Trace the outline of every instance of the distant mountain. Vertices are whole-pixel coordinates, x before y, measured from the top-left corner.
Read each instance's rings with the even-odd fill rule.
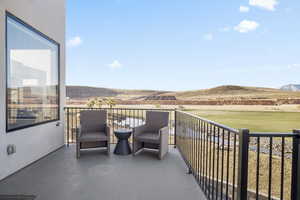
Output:
[[[81,98],[100,97],[111,97],[119,95],[117,94],[119,93],[112,89],[102,88],[91,87],[81,86],[66,86],[66,96],[70,98]]]
[[[264,99],[289,96],[290,92],[272,88],[254,87],[250,87],[231,85],[222,85],[224,86],[219,86],[214,88],[198,90],[191,91],[187,91],[165,94],[168,95],[174,95],[179,99],[190,99],[221,98],[230,98],[235,97],[240,98],[238,97],[251,98],[257,98]]]
[[[136,97],[145,96],[160,95],[171,91],[166,91],[146,90],[132,90],[118,89],[102,88],[98,87],[78,86],[66,86],[66,95],[68,98],[75,99],[89,98],[98,97],[114,97],[119,96],[117,97],[123,96],[121,97],[127,96]]]
[[[216,87],[215,88],[187,91],[170,91],[148,90],[132,90],[118,89],[102,88],[82,86],[66,86],[66,96],[71,99],[87,99],[97,97],[114,97],[118,99],[127,100],[140,100],[163,99],[192,100],[223,99],[241,98],[246,99],[261,99],[294,98],[300,98],[300,85],[286,86],[280,89],[257,87],[249,87],[230,85],[226,85],[222,86]],[[298,92],[292,92],[297,90],[295,90],[296,87]]]
[[[280,88],[281,90],[286,91],[292,91],[297,92],[295,91],[300,91],[300,84],[288,84],[290,85],[285,85]]]

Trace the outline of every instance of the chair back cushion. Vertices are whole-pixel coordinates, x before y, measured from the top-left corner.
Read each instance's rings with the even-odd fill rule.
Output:
[[[104,110],[86,110],[80,112],[80,119],[81,129],[82,133],[89,132],[103,132],[105,131],[107,116],[107,112]]]
[[[168,126],[169,120],[169,112],[153,111],[147,111],[146,114],[146,122],[147,132],[151,131],[152,132],[157,132],[158,134],[159,129],[160,129],[164,127]]]

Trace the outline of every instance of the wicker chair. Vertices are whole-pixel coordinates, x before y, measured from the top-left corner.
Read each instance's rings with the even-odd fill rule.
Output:
[[[140,151],[145,148],[148,149],[154,149],[158,151],[158,155],[159,159],[163,159],[163,158],[168,152],[168,148],[169,129],[168,125],[169,121],[169,112],[147,111],[146,114],[146,121],[145,125],[144,125],[134,128],[133,135],[133,155],[135,155]]]
[[[84,111],[80,111],[80,126],[77,132],[76,137],[76,152],[77,158],[79,158],[81,149],[96,148],[103,148],[103,147],[107,149],[107,153],[109,156],[110,150],[110,129],[106,122],[107,122],[107,112],[103,110],[88,110]]]

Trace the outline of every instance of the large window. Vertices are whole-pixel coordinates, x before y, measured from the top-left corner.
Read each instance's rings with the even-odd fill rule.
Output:
[[[59,44],[49,38],[7,12],[6,17],[6,45],[7,85],[7,131],[10,131],[60,119],[59,118]]]

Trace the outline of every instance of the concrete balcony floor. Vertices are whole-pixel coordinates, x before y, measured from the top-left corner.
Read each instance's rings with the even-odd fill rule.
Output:
[[[170,146],[170,153],[161,161],[157,159],[156,155],[151,152],[143,152],[136,156],[117,156],[112,153],[110,157],[99,151],[95,151],[83,152],[79,161],[75,157],[75,145],[68,147],[64,147],[33,164],[4,180],[0,184],[0,194],[9,194],[36,195],[38,200],[193,200],[206,199],[200,188],[197,184],[192,175],[187,175],[187,169],[177,150]]]

